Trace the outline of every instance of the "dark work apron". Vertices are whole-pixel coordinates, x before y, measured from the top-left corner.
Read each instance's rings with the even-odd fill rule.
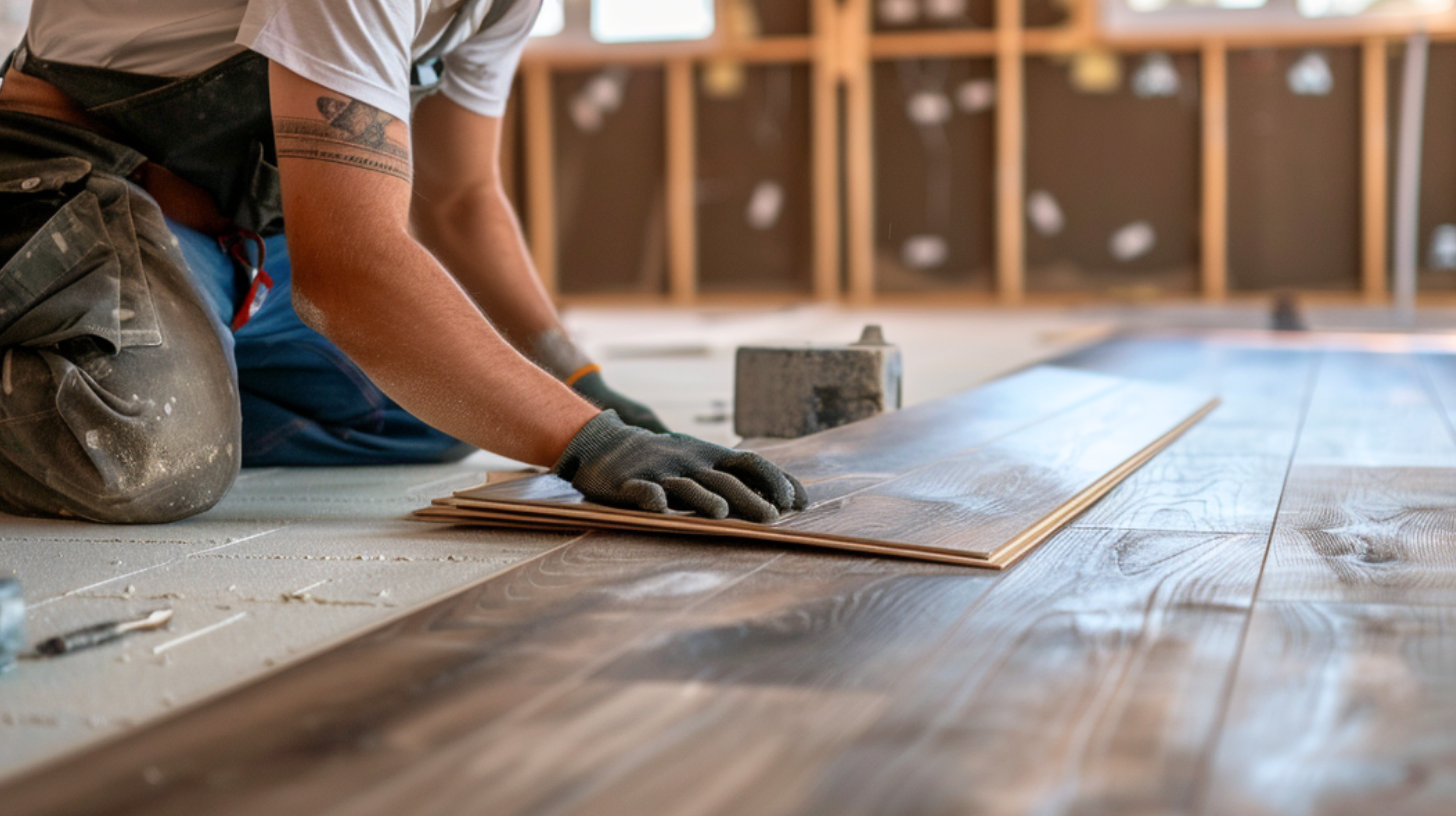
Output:
[[[12,68],[53,84],[111,130],[118,140],[211,195],[221,216],[240,229],[266,236],[282,232],[281,192],[271,117],[267,57],[247,50],[192,76],[176,79],[45,60],[33,56],[24,43],[12,56]],[[466,0],[436,45],[411,67],[412,100],[428,94],[438,85],[445,46],[456,39],[483,0]],[[495,0],[478,30],[484,31],[499,21],[520,0]]]

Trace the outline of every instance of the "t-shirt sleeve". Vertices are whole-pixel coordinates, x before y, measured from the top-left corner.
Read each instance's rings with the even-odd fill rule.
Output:
[[[542,6],[542,0],[517,0],[514,6],[497,22],[484,31],[477,33],[446,55],[440,89],[448,98],[470,111],[489,117],[503,116],[512,83],[522,52]]]
[[[250,0],[236,42],[261,54],[309,80],[407,121],[410,115],[409,79],[412,39],[417,27],[417,3],[394,0]],[[539,5],[539,0],[527,0],[521,5]]]

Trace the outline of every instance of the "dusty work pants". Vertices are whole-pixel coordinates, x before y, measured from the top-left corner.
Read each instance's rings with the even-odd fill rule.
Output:
[[[143,160],[133,151],[78,128],[22,114],[0,113],[0,510],[19,514],[71,516],[106,522],[159,522],[179,519],[209,508],[226,493],[241,465],[337,465],[448,461],[472,449],[420,422],[383,395],[334,345],[302,324],[291,307],[287,248],[281,235],[269,240],[267,269],[276,286],[260,310],[235,333],[230,327],[247,291],[246,280],[214,239],[167,221],[149,196],[127,178]]]

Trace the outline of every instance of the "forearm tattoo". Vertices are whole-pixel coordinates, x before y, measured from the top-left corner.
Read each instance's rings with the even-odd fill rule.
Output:
[[[274,117],[274,128],[277,151],[279,158],[300,158],[327,161],[387,174],[409,181],[411,177],[410,153],[407,146],[388,136],[387,128],[396,118],[356,100],[322,96],[316,102],[321,119],[289,117]]]

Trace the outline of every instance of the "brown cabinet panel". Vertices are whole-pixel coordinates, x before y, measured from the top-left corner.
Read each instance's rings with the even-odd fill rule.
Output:
[[[769,66],[733,66],[726,70],[741,71],[742,84],[733,92],[704,85],[699,71],[697,111],[697,206],[699,289],[705,292],[809,292],[812,287],[812,209],[809,69],[804,66],[773,65]]]
[[[993,63],[988,59],[925,59],[876,63],[874,72],[876,228],[876,278],[879,291],[904,292],[948,290],[991,291],[993,284],[994,248],[994,100]]]
[[[1359,53],[1357,48],[1259,49],[1228,53],[1229,275],[1232,290],[1264,290],[1279,288],[1355,291],[1360,283],[1360,114]],[[1303,94],[1291,89],[1301,81],[1306,83]],[[1291,79],[1303,63],[1303,80]]]
[[[1027,289],[1033,292],[1185,293],[1196,290],[1198,262],[1200,137],[1199,60],[1195,55],[1152,54],[1120,56],[1121,80],[1114,91],[1093,93],[1074,88],[1066,59],[1035,57],[1026,61]]]
[[[614,67],[596,71],[559,73],[553,76],[557,219],[559,234],[559,289],[565,295],[665,292],[666,264],[664,76],[662,70]]]

